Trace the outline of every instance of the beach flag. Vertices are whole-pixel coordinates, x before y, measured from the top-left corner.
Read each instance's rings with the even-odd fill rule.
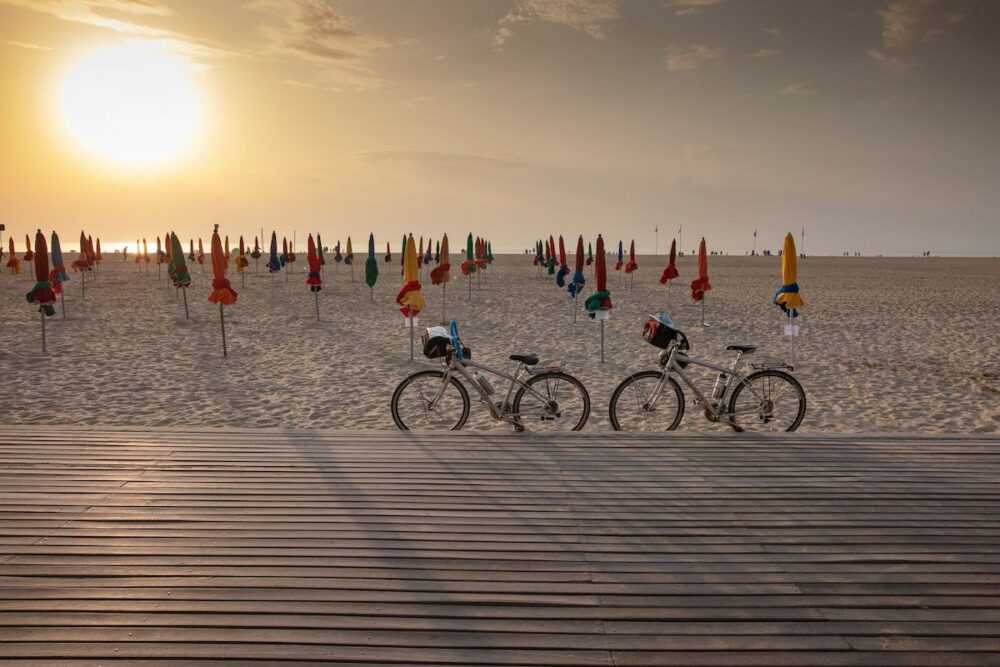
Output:
[[[20,272],[20,261],[16,256],[15,251],[16,253],[15,244],[12,236],[9,240],[9,258],[6,266],[9,268],[12,275],[18,275]]]
[[[560,267],[556,275],[556,280],[557,286],[561,288],[566,286],[565,278],[570,272],[568,265],[563,236],[560,234],[559,241],[559,263]]]
[[[282,265],[278,253],[277,246],[276,233],[273,230],[270,245],[270,251],[267,266],[270,273],[273,274],[281,271]]]
[[[30,262],[33,261],[35,254],[32,250],[30,235],[26,234],[25,241],[26,239],[26,251],[22,259],[26,262]]]

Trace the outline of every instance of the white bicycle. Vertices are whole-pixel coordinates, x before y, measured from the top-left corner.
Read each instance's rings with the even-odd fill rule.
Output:
[[[743,356],[753,354],[757,348],[753,345],[730,345],[725,349],[738,353],[729,367],[688,356],[690,345],[685,334],[677,329],[666,313],[656,313],[645,326],[643,335],[648,342],[662,349],[658,357],[658,368],[634,373],[621,382],[613,393],[609,407],[610,423],[616,431],[669,431],[678,428],[685,411],[685,395],[676,378],[680,378],[695,395],[695,403],[709,421],[723,423],[738,431],[795,431],[803,420],[806,409],[806,395],[801,385],[790,373],[792,367],[783,363],[748,364],[752,372],[745,374],[737,370]],[[700,390],[685,371],[688,365],[704,367],[719,373],[713,388],[707,395]]]

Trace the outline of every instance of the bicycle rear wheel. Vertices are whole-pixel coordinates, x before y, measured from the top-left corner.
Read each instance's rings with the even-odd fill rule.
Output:
[[[609,416],[612,427],[619,431],[645,431],[658,432],[676,430],[684,415],[685,403],[683,392],[674,378],[668,378],[658,395],[654,395],[663,375],[662,371],[647,370],[631,375],[620,383],[612,395],[609,407]]]
[[[728,406],[730,425],[735,431],[778,432],[788,432],[795,431],[803,420],[806,409],[806,399],[804,390],[797,380],[788,373],[777,370],[761,370],[751,374],[733,390]]]
[[[515,416],[516,424],[522,429],[534,432],[542,432],[577,431],[583,428],[590,414],[590,397],[583,384],[573,376],[562,372],[545,372],[532,377],[524,383],[529,386],[543,398],[530,393],[523,385],[517,392],[512,403],[512,411]]]
[[[400,430],[428,431],[445,430],[460,430],[468,418],[470,410],[470,400],[467,390],[455,377],[451,377],[441,392],[445,374],[441,371],[428,370],[414,373],[403,380],[394,392],[391,401],[391,410],[394,422]],[[431,402],[440,392],[441,396],[432,406]]]

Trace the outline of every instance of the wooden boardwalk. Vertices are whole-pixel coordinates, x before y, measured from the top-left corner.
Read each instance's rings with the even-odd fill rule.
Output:
[[[305,665],[309,664],[686,665],[1000,665],[1000,438],[662,438],[589,435],[551,439],[467,434],[429,439],[391,432],[170,431],[0,427],[0,665]]]

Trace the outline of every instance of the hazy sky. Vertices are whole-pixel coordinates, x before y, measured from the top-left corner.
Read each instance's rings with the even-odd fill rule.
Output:
[[[216,221],[231,233],[277,228],[280,234],[321,230],[325,242],[375,231],[380,245],[409,231],[427,236],[471,231],[492,237],[498,249],[523,248],[542,233],[636,238],[640,253],[653,251],[653,228],[659,224],[661,252],[681,224],[687,249],[703,234],[712,248],[742,253],[758,228],[762,246],[778,247],[784,232],[806,228],[806,250],[1000,252],[1000,129],[1000,1],[969,0],[0,0],[0,221],[15,232],[54,227],[72,240],[82,227],[110,242],[176,229],[180,236],[207,235]],[[156,169],[136,170],[110,165],[84,150],[69,134],[57,98],[65,73],[90,51],[136,39],[152,41],[189,62],[204,118],[190,151]]]

